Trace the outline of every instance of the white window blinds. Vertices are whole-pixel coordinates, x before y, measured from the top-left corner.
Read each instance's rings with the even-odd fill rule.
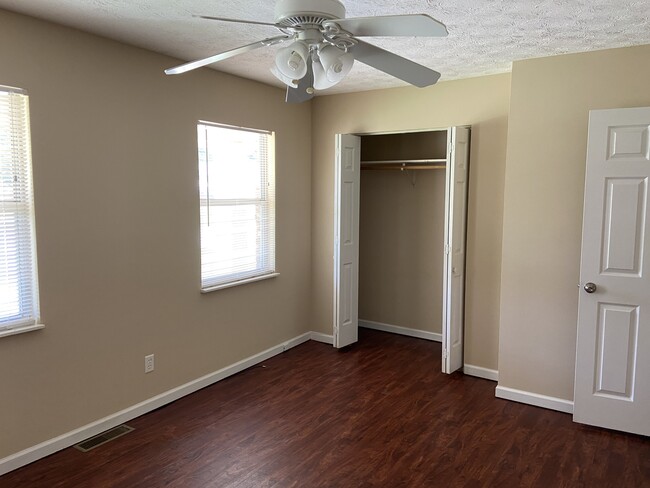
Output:
[[[225,126],[203,122],[198,124],[199,187],[200,197],[201,265],[201,286],[204,291],[275,273],[275,202],[274,169],[274,134],[270,132]]]
[[[36,324],[39,319],[38,296],[34,226],[34,217],[28,96],[23,90],[0,86],[0,282],[0,331]]]

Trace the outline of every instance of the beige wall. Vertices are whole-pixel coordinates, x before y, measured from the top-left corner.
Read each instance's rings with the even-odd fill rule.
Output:
[[[0,458],[73,429],[227,365],[308,330],[332,333],[332,233],[334,134],[428,129],[471,124],[465,363],[499,370],[500,385],[562,398],[572,398],[587,117],[589,109],[650,105],[650,46],[516,62],[511,74],[447,82],[425,89],[408,88],[319,97],[310,104],[286,105],[282,90],[208,70],[167,78],[161,72],[178,61],[56,25],[0,11],[0,83],[22,87],[30,91],[42,313],[46,330],[0,339],[0,370],[11,373],[0,375]],[[198,118],[277,131],[277,259],[281,277],[205,295],[198,293],[199,270],[195,127]],[[143,356],[156,353],[156,372],[143,375]]]
[[[439,128],[458,125],[472,125],[467,262],[466,336],[465,347],[466,363],[493,369],[497,368],[503,184],[510,89],[510,74],[441,83],[426,89],[406,88],[317,97],[313,103],[312,130],[312,283],[313,329],[332,334],[332,293],[334,141],[336,133],[360,133]]]
[[[359,262],[359,318],[377,322],[433,332],[441,334],[445,185],[445,170],[390,171],[365,170],[361,172]]]
[[[524,61],[513,63],[511,106],[509,122],[503,233],[503,259],[499,361],[499,385],[566,399],[573,399],[575,350],[584,178],[587,137],[588,111],[592,109],[643,106],[650,106],[650,46],[637,47]]]
[[[303,333],[310,329],[310,164],[311,104],[286,105],[282,90],[208,70],[168,78],[161,71],[179,61],[44,22],[0,11],[0,84],[23,87],[30,92],[41,303],[45,330],[0,339],[0,458],[86,424]],[[277,166],[277,248],[278,278],[203,295],[199,293],[199,221],[197,193],[196,126],[197,119],[276,130]],[[143,374],[143,356],[155,352],[156,371]]]

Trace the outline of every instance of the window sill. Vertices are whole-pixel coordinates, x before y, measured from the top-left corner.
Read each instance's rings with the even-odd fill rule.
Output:
[[[40,322],[39,324],[35,324],[5,329],[0,329],[0,337],[5,337],[33,331],[42,329],[46,326]]]
[[[216,285],[206,288],[201,289],[201,293],[204,294],[223,289],[237,286],[245,284],[259,281],[277,277],[280,273],[275,272],[242,280]]]

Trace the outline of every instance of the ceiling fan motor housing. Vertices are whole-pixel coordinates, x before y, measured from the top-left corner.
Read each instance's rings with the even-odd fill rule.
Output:
[[[275,8],[275,23],[288,27],[296,27],[320,25],[325,20],[345,18],[345,7],[340,0],[277,0]]]

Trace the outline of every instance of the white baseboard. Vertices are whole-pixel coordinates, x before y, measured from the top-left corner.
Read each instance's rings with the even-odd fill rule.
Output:
[[[463,369],[464,374],[476,377],[494,381],[498,381],[498,371],[468,364],[464,364]]]
[[[378,322],[363,320],[359,319],[358,323],[359,327],[367,328],[387,332],[413,337],[423,339],[439,342],[442,342],[442,334],[415,329],[392,325]]]
[[[238,362],[163,393],[101,419],[59,436],[1,459],[0,460],[0,476],[11,471],[73,445],[81,441],[131,420],[201,389],[253,366],[311,339],[327,342],[327,335],[312,332],[308,332]],[[329,335],[329,344],[333,340]]]
[[[497,386],[495,394],[497,398],[505,399],[536,406],[549,409],[571,414],[573,413],[573,401],[548,396],[501,386]]]
[[[231,372],[225,376],[216,380],[218,381],[228,376],[230,376],[261,362],[280,353],[297,346],[311,339],[311,332],[307,332],[278,345],[245,359],[241,361],[209,375],[210,376],[222,371],[228,370],[245,362],[249,362],[251,363],[235,371]],[[271,355],[262,359],[257,358],[268,353]],[[277,352],[274,351],[279,348],[281,348],[281,350]]]
[[[333,335],[329,335],[317,332],[312,331],[310,337],[310,339],[316,341],[332,345],[333,343]]]

